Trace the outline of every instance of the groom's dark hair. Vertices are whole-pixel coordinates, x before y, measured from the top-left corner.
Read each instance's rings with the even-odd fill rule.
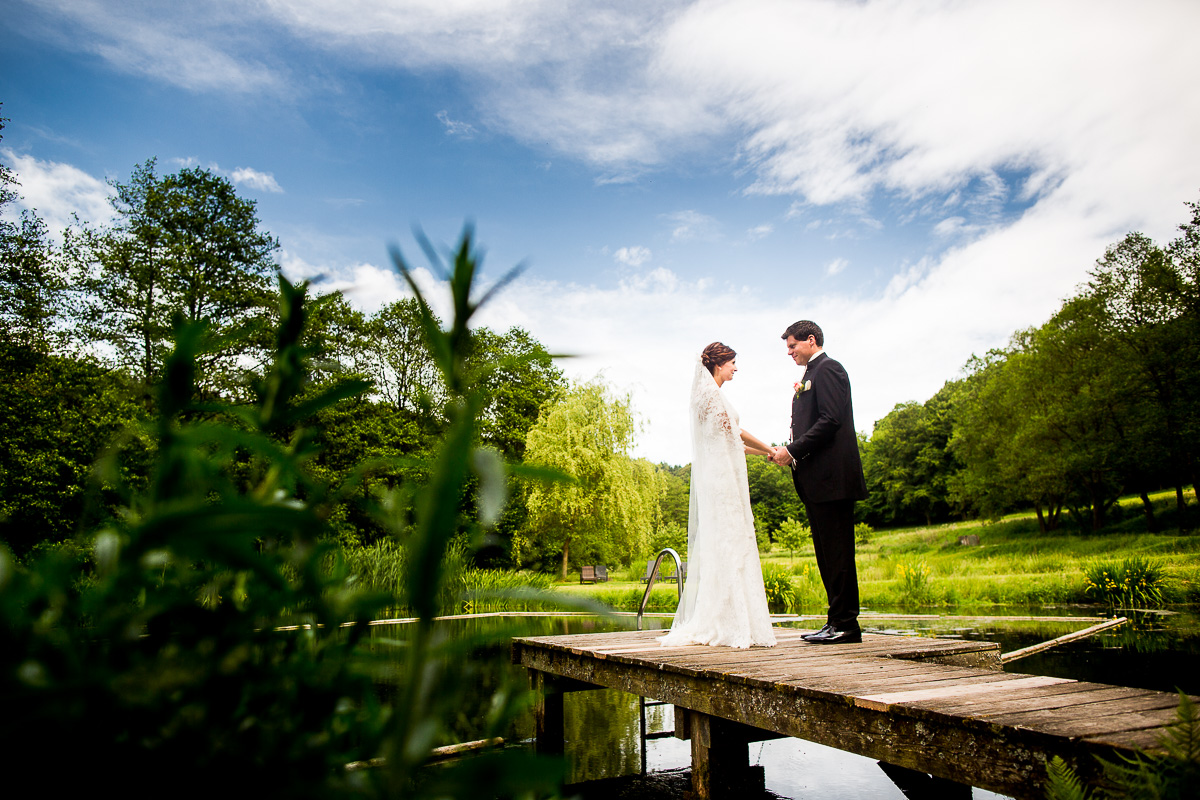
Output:
[[[787,340],[790,335],[799,341],[805,340],[810,336],[814,336],[817,347],[823,347],[823,333],[821,329],[815,322],[808,320],[801,320],[794,323],[787,328],[780,339]]]

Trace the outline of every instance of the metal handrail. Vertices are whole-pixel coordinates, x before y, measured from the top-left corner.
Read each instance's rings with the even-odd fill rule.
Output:
[[[681,600],[684,589],[684,581],[682,564],[679,556],[675,550],[668,547],[659,551],[647,582],[647,586],[639,606],[637,617],[637,631],[642,630],[642,617],[652,589],[658,576],[659,566],[664,556],[669,555],[674,560],[676,567],[676,577],[678,594]]]

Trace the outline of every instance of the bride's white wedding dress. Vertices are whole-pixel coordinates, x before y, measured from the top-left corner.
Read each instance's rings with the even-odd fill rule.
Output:
[[[670,632],[659,640],[665,646],[700,644],[736,647],[773,646],[776,642],[772,631],[760,565],[749,497],[745,456],[738,415],[722,394],[713,375],[697,360],[690,401],[693,448],[688,535],[688,570],[684,590]]]

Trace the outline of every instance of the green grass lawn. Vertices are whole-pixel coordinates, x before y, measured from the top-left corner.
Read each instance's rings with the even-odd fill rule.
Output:
[[[1164,574],[1164,599],[1169,603],[1200,603],[1200,533],[1181,533],[1177,528],[1146,534],[1140,499],[1122,498],[1120,519],[1098,534],[1083,534],[1071,529],[1041,534],[1033,513],[1015,514],[996,522],[975,521],[876,531],[868,543],[856,546],[861,598],[864,609],[973,608],[1002,605],[1021,606],[1086,602],[1083,577],[1088,566],[1100,563],[1118,563],[1128,558],[1145,557],[1161,567]],[[762,556],[765,570],[774,565],[789,572],[802,613],[823,612],[825,601],[810,543],[792,553],[776,549]],[[645,564],[615,571],[617,579],[600,585],[579,585],[577,572],[572,581],[556,583],[555,588],[575,596],[588,596],[619,609],[635,610],[645,588],[639,579]],[[673,610],[675,602],[674,581],[658,581],[648,609]],[[1152,496],[1157,511],[1166,511],[1174,506],[1174,493],[1164,492]],[[958,545],[959,536],[978,534],[979,546]],[[1189,502],[1195,506],[1194,495],[1188,491]]]

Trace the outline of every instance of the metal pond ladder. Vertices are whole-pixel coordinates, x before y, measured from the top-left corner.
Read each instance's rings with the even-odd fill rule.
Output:
[[[640,603],[637,615],[637,630],[641,632],[643,614],[658,575],[660,565],[664,557],[669,555],[674,561],[676,569],[675,574],[679,599],[682,598],[684,583],[682,564],[677,552],[671,548],[665,548],[659,551],[647,581],[647,586]],[[641,774],[647,774],[647,740],[674,737],[674,731],[663,731],[647,734],[646,708],[656,706],[670,705],[662,701],[651,700],[639,695],[641,758]]]

